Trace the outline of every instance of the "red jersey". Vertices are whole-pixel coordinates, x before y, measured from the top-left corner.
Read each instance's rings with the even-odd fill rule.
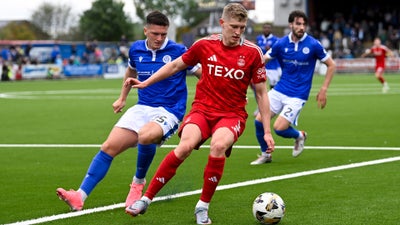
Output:
[[[373,55],[374,55],[376,62],[375,68],[379,68],[380,67],[385,68],[385,60],[388,50],[386,46],[382,45],[378,47],[372,47],[370,50]]]
[[[196,86],[196,92],[192,107],[199,110],[216,114],[222,114],[226,116],[230,114],[238,114],[244,118],[247,118],[247,113],[245,109],[247,102],[247,92],[250,82],[257,83],[266,81],[266,75],[265,66],[263,62],[261,49],[253,43],[243,39],[239,45],[234,47],[228,47],[223,44],[221,35],[212,35],[199,40],[190,47],[187,52],[182,55],[182,59],[185,64],[193,66],[200,62],[202,69],[202,75]]]

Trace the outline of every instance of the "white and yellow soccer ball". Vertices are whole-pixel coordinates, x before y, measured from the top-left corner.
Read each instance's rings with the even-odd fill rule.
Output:
[[[253,214],[256,219],[262,224],[270,225],[273,224],[278,224],[284,216],[285,214],[285,204],[283,200],[278,194],[271,192],[266,192],[257,196],[253,203]]]

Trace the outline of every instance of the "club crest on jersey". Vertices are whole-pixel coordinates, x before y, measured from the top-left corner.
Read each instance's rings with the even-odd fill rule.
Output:
[[[302,52],[305,54],[309,54],[310,53],[310,49],[308,47],[304,47],[306,48],[303,48]]]
[[[164,63],[168,63],[171,62],[172,59],[170,55],[166,55],[162,57],[164,58],[162,59]]]
[[[237,64],[239,67],[243,67],[245,64],[245,58],[244,60],[245,57],[244,56],[240,56],[237,62]]]

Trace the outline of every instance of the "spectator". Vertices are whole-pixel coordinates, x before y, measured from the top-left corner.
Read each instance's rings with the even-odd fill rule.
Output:
[[[123,46],[129,48],[129,42],[125,35],[123,35],[125,34],[121,35],[121,37],[120,41],[119,46]]]
[[[58,45],[54,45],[54,46],[51,53],[51,63],[55,63],[56,61],[57,55],[61,54],[60,49]]]
[[[98,47],[96,47],[94,53],[95,58],[95,62],[96,64],[100,64],[104,62],[104,58],[102,50]]]
[[[2,81],[10,81],[10,79],[9,75],[10,69],[8,65],[8,62],[7,61],[3,61],[2,67],[1,80]]]

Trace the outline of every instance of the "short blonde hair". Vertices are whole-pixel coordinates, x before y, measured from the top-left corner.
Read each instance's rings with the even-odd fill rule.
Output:
[[[244,6],[242,4],[238,3],[229,3],[224,7],[222,15],[222,19],[227,20],[232,19],[236,19],[241,22],[246,21],[247,21],[248,17],[248,13]]]

